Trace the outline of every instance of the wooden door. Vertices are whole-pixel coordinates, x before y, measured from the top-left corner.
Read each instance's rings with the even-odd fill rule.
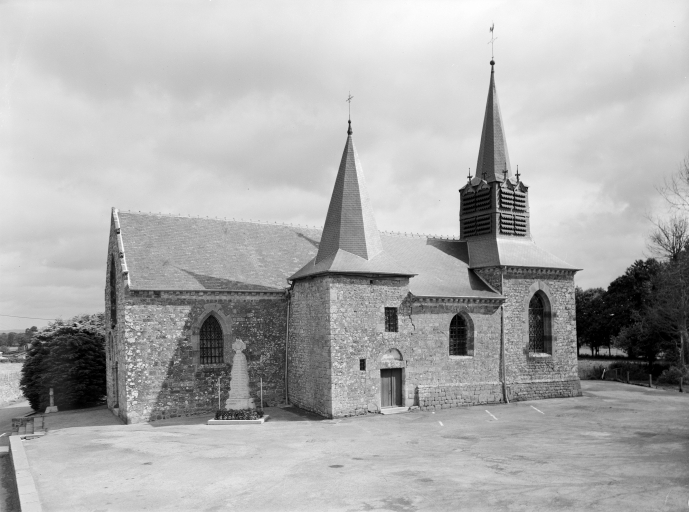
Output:
[[[402,407],[402,369],[396,368],[398,369],[381,369],[381,407]]]

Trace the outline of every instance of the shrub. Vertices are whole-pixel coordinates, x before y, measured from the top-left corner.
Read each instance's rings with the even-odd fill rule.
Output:
[[[662,373],[671,367],[671,363],[658,361],[651,364],[650,373],[648,364],[635,363],[629,362],[614,362],[609,365],[608,372],[615,369],[619,370],[618,374],[621,380],[625,380],[628,371],[630,380],[637,380],[647,381],[649,373],[651,374],[654,381],[660,377]]]
[[[264,414],[262,410],[258,409],[242,409],[240,410],[218,410],[215,415],[215,420],[255,420],[261,418]]]
[[[628,362],[615,362],[610,364],[608,371],[618,369],[618,375],[622,380],[626,380],[628,371],[630,380],[648,380],[648,365],[644,364]]]
[[[658,379],[658,383],[665,384],[679,384],[681,378],[683,377],[684,381],[689,385],[689,369],[685,368],[683,371],[680,367],[672,366],[665,370],[661,374]]]
[[[68,323],[58,320],[34,335],[23,366],[20,384],[23,393],[34,410],[44,410],[49,404],[49,389],[53,387],[55,405],[62,409],[67,409],[95,404],[102,401],[106,393],[106,377],[105,342],[103,334],[102,314],[77,316]]]

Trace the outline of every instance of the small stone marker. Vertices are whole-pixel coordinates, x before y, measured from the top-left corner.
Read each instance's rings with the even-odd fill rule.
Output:
[[[53,388],[50,388],[49,394],[50,406],[46,408],[45,412],[46,414],[56,412],[58,412],[58,407],[54,405],[54,395]]]
[[[250,397],[249,388],[249,382],[247,361],[243,351],[246,347],[245,343],[238,338],[232,346],[235,351],[231,373],[231,377],[229,398],[226,401],[225,406],[226,410],[255,409],[254,399]]]

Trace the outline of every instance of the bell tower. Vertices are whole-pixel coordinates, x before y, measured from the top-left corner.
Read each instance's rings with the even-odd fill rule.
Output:
[[[503,237],[512,238],[531,239],[529,220],[528,187],[522,182],[518,170],[513,176],[495,83],[495,60],[490,60],[491,71],[488,95],[475,176],[469,175],[467,184],[460,189],[460,239],[465,240]]]

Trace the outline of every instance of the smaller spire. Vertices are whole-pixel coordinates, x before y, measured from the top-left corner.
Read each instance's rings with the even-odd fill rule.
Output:
[[[516,178],[518,183],[520,180],[520,175],[518,167],[518,166],[517,164]]]
[[[470,168],[469,167],[468,181],[471,182],[472,177]]]

